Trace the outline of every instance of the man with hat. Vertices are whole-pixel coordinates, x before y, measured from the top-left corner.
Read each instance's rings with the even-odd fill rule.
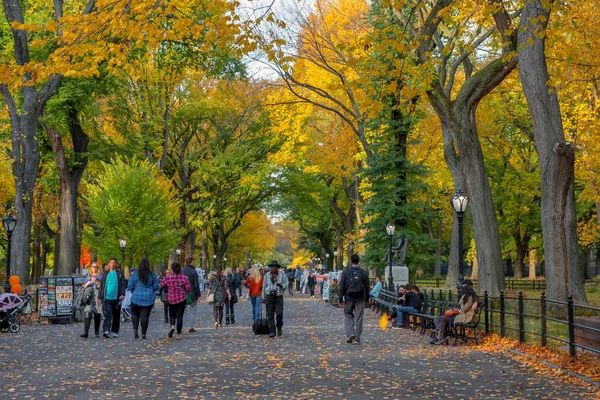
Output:
[[[288,286],[288,279],[285,273],[278,271],[281,266],[278,262],[273,260],[269,264],[270,271],[264,276],[263,292],[263,300],[266,304],[267,320],[270,332],[270,337],[275,337],[276,332],[278,336],[282,336],[283,316],[283,289]],[[275,324],[275,313],[277,316],[277,321]]]

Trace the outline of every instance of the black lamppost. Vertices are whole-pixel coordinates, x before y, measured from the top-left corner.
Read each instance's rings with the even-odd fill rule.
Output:
[[[330,255],[328,252],[325,256],[326,260],[325,259],[324,272],[326,275],[328,268],[328,260],[330,256]]]
[[[225,269],[227,266],[227,257],[225,257],[223,258]]]
[[[181,249],[177,248],[175,252],[176,252],[177,258],[177,262],[179,262],[180,261]]]
[[[213,256],[213,269],[217,270],[216,269],[216,258],[217,258],[216,254],[214,255]]]
[[[125,259],[125,250],[127,243],[126,239],[122,238],[119,241],[120,248],[122,257],[122,260],[121,267],[124,272],[125,269],[124,261]]]
[[[389,290],[394,292],[393,276],[392,272],[393,258],[392,254],[393,238],[395,231],[395,225],[390,221],[386,226],[386,232],[389,238],[389,250],[388,254],[389,260],[388,283]]]
[[[337,265],[338,267],[337,263],[338,263],[337,259],[338,255],[338,251],[336,249],[334,252],[334,271],[337,271]]]
[[[7,248],[7,256],[6,279],[4,285],[4,293],[11,293],[11,285],[9,282],[10,275],[11,243],[12,234],[17,224],[17,220],[11,215],[7,215],[3,220],[3,226],[7,234],[8,241]]]
[[[350,258],[353,253],[354,255],[355,243],[352,241],[350,241],[349,246],[350,254],[348,262],[348,267],[352,266],[351,265],[351,261]]]
[[[451,200],[451,203],[456,213],[458,224],[458,228],[459,238],[458,242],[459,249],[458,256],[459,260],[458,273],[458,282],[457,286],[460,296],[460,291],[462,284],[464,280],[463,269],[463,250],[464,242],[463,234],[464,228],[463,224],[464,214],[467,208],[469,200],[467,196],[459,189],[454,195]]]

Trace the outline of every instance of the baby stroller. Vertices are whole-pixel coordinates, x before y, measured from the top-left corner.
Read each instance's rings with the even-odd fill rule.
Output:
[[[0,332],[5,333],[9,332],[16,333],[20,331],[20,325],[17,319],[17,314],[28,309],[30,310],[30,304],[31,298],[28,294],[22,298],[15,294],[11,293],[0,294]]]
[[[76,322],[80,322],[84,321],[83,311],[84,309],[84,305],[82,300],[84,295],[85,289],[86,288],[82,285],[78,290],[75,296],[75,300],[73,303],[73,311],[74,319]]]
[[[132,320],[131,319],[131,299],[132,295],[131,291],[127,290],[125,294],[124,299],[121,304],[121,321],[123,322]]]

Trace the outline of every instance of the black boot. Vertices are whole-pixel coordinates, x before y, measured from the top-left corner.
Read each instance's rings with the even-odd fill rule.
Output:
[[[79,336],[83,338],[87,338],[90,336],[88,335],[91,323],[91,317],[85,317],[84,322],[84,333]]]
[[[225,319],[226,319],[226,325],[230,324],[230,318],[228,314]]]
[[[100,330],[101,316],[98,312],[98,314],[94,314],[94,323],[95,333],[95,337],[98,338],[100,337]]]
[[[231,315],[231,324],[235,324],[235,322],[234,315]]]

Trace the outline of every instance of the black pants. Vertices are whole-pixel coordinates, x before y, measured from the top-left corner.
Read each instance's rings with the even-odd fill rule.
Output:
[[[120,302],[117,300],[104,300],[103,305],[103,312],[104,316],[103,331],[106,332],[110,332],[119,333],[120,325]]]
[[[168,301],[164,301],[166,302],[163,302],[164,308],[164,316],[166,320],[169,316],[169,305]]]
[[[291,296],[292,295],[293,297],[293,290],[294,282],[290,280],[288,283],[288,290]]]
[[[226,322],[227,322],[234,319],[234,306],[233,299],[229,300],[225,300],[225,308]]]
[[[296,280],[296,291],[298,291],[299,293],[301,284],[300,280]]]
[[[265,296],[265,300],[267,317],[268,326],[271,333],[275,333],[276,328],[281,329],[283,325],[283,304],[284,306],[283,296]],[[276,315],[276,323],[275,320],[275,313]]]
[[[217,324],[222,324],[223,314],[223,305],[219,305],[216,303],[214,303],[213,306],[213,314],[215,322],[219,323]]]
[[[315,288],[314,286],[310,286],[309,288],[310,292],[310,295],[313,296],[314,296],[315,292]]]
[[[239,291],[239,296],[242,297],[242,287],[240,284]]]
[[[170,304],[169,308],[170,320],[170,325],[176,326],[176,330],[179,335],[182,331],[183,323],[183,316],[185,311],[186,303],[184,299],[182,302],[175,304]]]
[[[94,319],[94,323],[95,333],[99,335],[101,317],[100,313],[93,313],[89,312],[91,313],[85,313],[84,320],[84,334],[88,334],[91,324],[92,317]]]
[[[149,323],[150,315],[152,311],[152,305],[148,306],[140,306],[134,303],[131,303],[131,312],[133,328],[136,333],[138,330],[138,326],[141,320],[141,327],[142,335],[146,335]]]

